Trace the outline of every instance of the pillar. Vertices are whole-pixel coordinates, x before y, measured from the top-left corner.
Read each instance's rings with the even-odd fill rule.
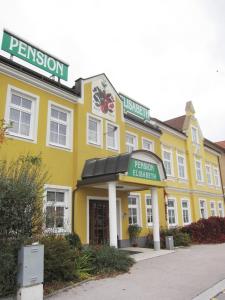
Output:
[[[152,207],[153,217],[153,236],[154,246],[154,250],[160,250],[160,237],[159,220],[159,214],[158,203],[158,199],[157,188],[151,188]]]
[[[116,182],[109,182],[108,185],[109,203],[109,230],[110,242],[110,246],[113,246],[117,248],[117,219],[116,200]]]

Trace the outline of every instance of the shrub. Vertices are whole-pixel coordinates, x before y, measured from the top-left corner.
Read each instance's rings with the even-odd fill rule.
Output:
[[[182,231],[182,228],[176,227],[177,228],[164,229],[160,229],[160,244],[161,248],[165,248],[166,246],[166,241],[165,243],[166,237],[167,236],[173,236],[174,241],[174,245],[175,247],[180,246],[189,246],[191,242],[191,241],[190,237],[188,233]],[[154,247],[153,236],[152,232],[149,232],[146,239],[146,246],[152,248]]]
[[[44,282],[61,281],[68,281],[73,279],[75,252],[71,248],[69,243],[63,236],[49,235],[41,238],[40,243],[44,245]]]
[[[224,243],[225,241],[225,218],[219,217],[211,217],[207,219],[200,219],[200,220],[182,228],[182,231],[189,234],[193,243]]]
[[[116,248],[104,245],[104,246],[91,247],[91,246],[84,249],[84,253],[89,253],[92,258],[93,268],[94,266],[92,273],[97,274],[109,274],[117,272],[127,272],[132,265],[133,265],[134,261],[127,253],[122,252]]]
[[[79,235],[75,233],[71,233],[73,234],[69,234],[64,237],[68,240],[68,241],[71,247],[75,249],[81,250],[82,249],[82,245]]]
[[[134,225],[129,225],[128,230],[130,240],[133,246],[137,246],[138,242],[138,238],[141,232],[142,228],[143,227],[141,227],[136,224],[132,224]]]
[[[94,268],[93,263],[93,258],[91,253],[89,252],[77,252],[77,254],[74,261],[74,269],[73,274],[75,277],[75,278],[83,280],[88,278],[93,272]]]

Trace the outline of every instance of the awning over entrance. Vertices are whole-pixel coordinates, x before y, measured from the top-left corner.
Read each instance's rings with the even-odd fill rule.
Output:
[[[82,179],[78,181],[78,187],[89,185],[100,188],[105,188],[107,182],[114,181],[118,182],[117,189],[125,191],[136,190],[143,190],[150,187],[148,186],[163,187],[164,185],[163,181],[166,179],[166,174],[164,166],[162,160],[155,154],[149,151],[145,150],[137,150],[130,153],[121,154],[117,156],[108,157],[104,158],[96,158],[90,159],[85,162],[84,168],[82,174]]]

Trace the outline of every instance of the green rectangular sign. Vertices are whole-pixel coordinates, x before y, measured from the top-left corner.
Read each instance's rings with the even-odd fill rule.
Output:
[[[66,80],[68,79],[68,64],[65,63],[57,59],[43,51],[34,46],[19,38],[15,35],[5,30],[4,29],[1,49],[21,59],[25,60],[25,61],[42,69],[59,78]]]
[[[149,180],[155,180],[160,181],[160,177],[158,167],[156,164],[143,161],[131,158],[129,162],[128,171],[128,176],[146,179]]]
[[[119,95],[123,102],[123,107],[124,113],[130,113],[141,119],[145,121],[150,119],[149,113],[149,109],[145,107],[124,95],[120,93]]]

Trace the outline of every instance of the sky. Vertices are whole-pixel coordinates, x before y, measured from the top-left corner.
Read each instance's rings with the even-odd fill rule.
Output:
[[[117,91],[127,95],[150,108],[150,115],[164,121],[185,114],[185,105],[187,101],[192,101],[201,128],[204,136],[213,141],[225,140],[225,0],[83,0],[1,0],[0,19],[0,39],[2,38],[3,28],[10,30],[44,50],[69,63],[69,80],[64,84],[72,86],[77,78],[87,78],[101,73],[105,73]],[[0,54],[9,57],[7,53],[0,50]]]

